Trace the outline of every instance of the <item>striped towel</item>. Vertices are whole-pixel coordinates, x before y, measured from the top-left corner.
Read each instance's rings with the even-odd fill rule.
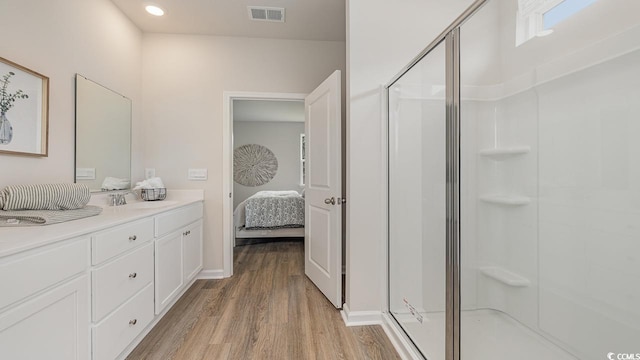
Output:
[[[91,196],[88,186],[81,184],[77,184],[67,183],[65,184],[42,184],[26,185],[6,186],[0,193],[0,209],[8,211],[9,210],[70,210],[83,208],[89,201]]]
[[[75,220],[87,217],[98,215],[102,212],[102,208],[98,206],[87,206],[83,208],[71,210],[30,210],[8,211],[0,210],[0,227],[12,227],[23,226],[46,225]]]

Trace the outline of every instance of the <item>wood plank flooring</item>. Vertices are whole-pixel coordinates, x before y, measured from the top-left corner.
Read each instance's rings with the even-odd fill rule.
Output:
[[[228,360],[267,359],[316,360],[333,359],[376,359],[387,360],[400,359],[380,326],[346,327],[339,313],[304,274],[304,256],[303,243],[299,241],[286,241],[236,247],[234,257],[234,277],[221,280],[198,280],[133,351],[127,359],[150,359]]]

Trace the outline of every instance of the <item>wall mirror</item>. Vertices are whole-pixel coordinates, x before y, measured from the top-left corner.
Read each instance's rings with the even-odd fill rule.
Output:
[[[75,182],[85,184],[94,192],[129,189],[131,176],[131,115],[132,103],[130,99],[78,74],[76,74],[76,121],[75,144]]]

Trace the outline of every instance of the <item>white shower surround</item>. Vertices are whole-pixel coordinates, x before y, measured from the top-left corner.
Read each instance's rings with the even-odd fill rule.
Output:
[[[483,86],[463,86],[461,112],[463,116],[462,141],[462,304],[463,310],[496,309],[539,334],[530,341],[555,345],[579,359],[592,360],[606,358],[607,353],[633,348],[640,337],[640,286],[637,281],[640,276],[640,247],[637,226],[640,198],[640,170],[637,165],[640,154],[640,125],[637,121],[640,75],[640,26],[634,26],[621,33],[608,34],[606,41],[597,41],[518,76],[511,76],[510,81]],[[437,311],[443,308],[444,285],[435,287],[420,274],[408,274],[403,282],[417,286],[412,292],[422,294],[426,311]],[[466,317],[478,312],[463,311],[462,349],[489,337],[507,335],[503,332],[470,331]],[[529,286],[510,286],[479,271],[487,267],[498,267],[529,281]],[[529,203],[498,204],[479,200],[487,194],[508,194],[530,199]],[[423,251],[425,265],[442,263],[442,253]],[[437,115],[426,106],[431,99],[414,108],[425,118]],[[407,98],[424,89],[405,89]],[[495,157],[495,149],[505,149],[504,154]],[[513,66],[504,73],[518,73]]]

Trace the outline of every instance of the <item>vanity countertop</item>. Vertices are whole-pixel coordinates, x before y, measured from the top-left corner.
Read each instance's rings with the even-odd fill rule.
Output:
[[[167,199],[162,201],[146,201],[134,200],[132,195],[127,195],[128,204],[120,206],[107,206],[107,194],[94,194],[89,204],[103,207],[103,212],[99,215],[72,221],[57,224],[38,226],[12,227],[0,227],[0,257],[6,256],[57,242],[63,240],[81,236],[124,223],[143,218],[199,202],[204,200],[204,190],[170,190],[167,195]]]

